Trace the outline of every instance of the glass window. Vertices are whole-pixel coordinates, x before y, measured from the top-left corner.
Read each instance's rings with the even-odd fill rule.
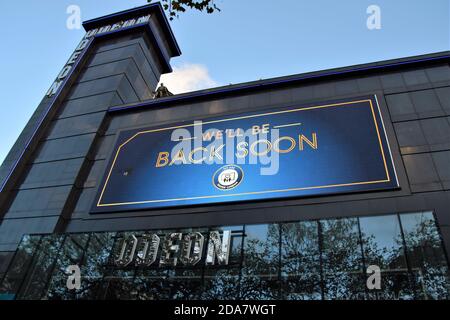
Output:
[[[201,294],[202,284],[202,269],[197,268],[187,269],[182,268],[180,269],[176,269],[168,270],[167,280],[164,285],[168,289],[169,293],[169,299],[174,300],[180,299],[183,300],[188,300],[199,299]]]
[[[203,289],[201,295],[201,299],[227,299],[231,300],[238,299],[240,295],[240,283],[242,262],[243,254],[242,255],[244,232],[244,226],[237,226],[213,228],[209,231],[231,231],[230,252],[228,265],[219,265],[207,266],[203,265]]]
[[[277,224],[267,224],[174,230],[159,230],[36,236],[24,236],[0,286],[0,299],[132,299],[155,300],[178,299],[358,299],[449,299],[449,271],[442,241],[432,211],[371,217],[328,219]],[[137,252],[121,267],[114,264],[122,248],[123,239],[132,234],[139,240],[144,233],[156,233],[161,238],[154,264],[139,267],[136,262],[138,252],[142,254],[146,241],[137,242]],[[168,262],[164,265],[160,265],[162,244],[167,235],[174,232],[182,233],[199,232],[204,236],[203,249],[200,259],[189,260],[200,246],[191,246],[187,255],[186,237],[181,240],[183,251],[172,250],[166,259],[178,258],[176,267]],[[206,265],[207,250],[211,231],[220,231],[222,244],[224,231],[231,231],[228,264],[218,263],[227,259],[217,250],[215,263]],[[78,290],[67,290],[68,265],[80,265],[82,287]],[[366,287],[368,276],[366,269],[372,265],[378,266],[381,271],[381,289],[370,289]],[[192,243],[201,243],[201,237],[195,237]]]
[[[134,285],[135,293],[134,298],[138,300],[166,300],[170,298],[170,290],[167,285],[167,280],[169,276],[169,271],[165,269],[159,269],[152,268],[148,269],[138,269],[136,272],[136,276],[134,281]]]
[[[65,236],[61,235],[49,235],[42,237],[39,249],[37,253],[34,257],[20,290],[18,294],[19,299],[35,300],[44,298],[48,282],[51,276],[56,263],[59,252]]]
[[[158,268],[161,257],[161,249],[159,245],[155,260],[151,266],[147,267],[140,267],[136,268],[136,274],[134,280],[134,287],[133,298],[140,300],[165,300],[170,299],[170,287],[167,285],[169,277],[169,270],[166,268]],[[160,238],[160,245],[164,242],[164,232],[159,230],[152,230],[144,233],[148,233],[157,234]],[[175,230],[170,230],[165,233],[178,232]]]
[[[105,278],[105,286],[106,284],[105,294],[103,298],[107,300],[131,300],[136,299],[137,293],[136,287],[134,284],[134,271],[127,271],[125,275],[125,273],[120,276],[109,276]]]
[[[377,265],[381,270],[381,292],[369,292],[369,299],[400,299],[412,299],[414,295],[411,285],[405,255],[399,220],[397,215],[391,215],[387,216],[380,216],[359,218],[362,238],[365,262],[365,268],[371,265]]]
[[[156,265],[153,266],[154,270],[146,282],[147,287],[152,288],[162,286],[160,294],[155,292],[156,295],[167,297],[165,299],[176,300],[178,299],[185,300],[199,299],[201,293],[202,283],[202,277],[207,241],[207,228],[198,228],[194,229],[190,228],[190,229],[163,231],[159,232],[161,241],[163,244],[166,236],[172,233],[181,233],[183,236],[193,232],[200,232],[204,237],[204,242],[201,260],[194,265],[184,265],[182,261],[182,241],[177,242],[179,248],[178,253],[173,255],[177,258],[177,265],[173,266],[157,267],[162,253],[160,249],[158,255],[156,262]],[[159,274],[162,275],[164,280],[161,284],[155,276]],[[191,247],[191,254],[193,252]]]
[[[132,235],[139,237],[143,232],[121,232],[116,234],[112,252],[108,259],[107,266],[107,275],[103,278],[106,286],[105,292],[102,298],[109,300],[115,299],[120,300],[130,300],[136,298],[137,291],[135,290],[134,281],[136,269],[132,262],[125,267],[116,267],[115,262],[119,257],[124,239]]]
[[[28,235],[24,236],[12,261],[0,287],[0,299],[13,299],[19,290],[20,287],[32,261],[34,254],[39,250],[39,246],[41,238],[41,236],[31,236]]]
[[[65,239],[49,284],[48,290],[46,295],[48,299],[71,299],[75,298],[75,293],[67,288],[67,282],[68,278],[71,274],[67,272],[67,267],[74,265],[81,267],[81,262],[89,236],[88,234],[75,234],[73,235],[68,235]]]
[[[108,271],[108,260],[110,257],[116,234],[112,232],[108,233],[103,233],[91,234],[83,258],[83,262],[81,267],[82,279],[82,285],[80,290],[76,291],[76,295],[77,299],[97,299],[102,297],[101,293],[104,289],[104,278]]]
[[[280,234],[278,224],[265,224],[263,225],[249,225],[245,226],[244,250],[243,252],[244,256],[241,283],[241,299],[277,299],[279,295],[279,266]]]
[[[321,232],[321,253],[324,288],[324,295],[326,299],[352,299],[359,295],[364,296],[365,290],[365,283],[363,271],[362,247],[361,244],[357,218],[349,218],[345,219],[337,219],[323,220],[320,222]]]
[[[282,292],[281,296],[283,299],[296,300],[309,300],[322,298],[321,266],[319,245],[318,226],[318,221],[307,221],[303,222],[281,224],[281,268]]]
[[[201,299],[208,300],[232,300],[239,299],[240,295],[240,280],[240,268],[205,268],[203,284],[203,291],[202,289]]]
[[[413,214],[402,214],[400,217],[403,229],[407,253],[414,279],[416,283],[416,291],[421,299],[427,298],[438,299],[449,299],[449,287],[448,268],[441,238],[438,231],[432,212],[422,212]]]
[[[223,234],[224,231],[231,231],[230,251],[228,265],[230,267],[241,267],[242,263],[242,243],[244,236],[244,226],[239,226],[216,227],[207,231],[219,231]],[[205,250],[206,252],[207,243],[205,243]],[[204,240],[209,240],[208,238]]]

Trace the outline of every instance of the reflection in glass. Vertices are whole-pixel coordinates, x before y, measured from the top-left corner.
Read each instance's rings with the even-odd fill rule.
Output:
[[[34,257],[20,290],[18,294],[19,299],[35,300],[43,298],[45,294],[47,285],[52,273],[62,244],[65,238],[65,235],[49,235],[41,237],[41,243],[38,252]]]
[[[133,263],[124,268],[119,268],[115,266],[115,261],[119,258],[123,242],[123,240],[132,235],[138,237],[144,232],[118,232],[115,237],[112,252],[108,259],[107,265],[108,267],[107,275],[103,278],[106,286],[106,289],[103,298],[109,300],[117,299],[118,300],[131,300],[135,298],[137,294],[134,284],[136,269]]]
[[[449,276],[447,263],[441,240],[432,212],[423,212],[412,214],[404,214],[400,215],[408,257],[414,278],[416,282],[416,289],[420,298],[445,299],[449,299],[449,289],[448,284]]]
[[[169,293],[169,299],[178,300],[186,300],[199,299],[201,294],[202,280],[202,269],[173,269],[168,271],[168,277],[165,285],[168,289]]]
[[[24,236],[0,286],[0,299],[129,299],[157,300],[174,299],[430,299],[449,299],[449,274],[447,260],[438,228],[431,212],[371,217],[333,219],[314,221],[223,227],[131,232],[112,232],[38,236]],[[175,266],[160,266],[161,251],[160,247],[154,264],[147,266],[137,266],[134,261],[125,267],[118,267],[114,263],[122,244],[121,239],[133,233],[138,239],[143,233],[155,233],[163,239],[170,232],[201,232],[206,239],[200,262],[191,265],[181,262]],[[228,265],[205,265],[208,236],[211,230],[231,230],[230,256]],[[364,272],[370,264],[381,267],[381,290],[371,290],[365,286],[368,275]],[[80,266],[81,276],[81,288],[77,290],[67,290],[67,267],[74,264]]]
[[[242,262],[242,244],[244,233],[244,226],[230,226],[228,227],[218,227],[212,228],[208,231],[220,231],[221,233],[226,230],[231,231],[230,253],[229,258],[228,266],[231,267],[241,266]],[[205,248],[207,244],[205,241]]]
[[[82,285],[80,289],[76,291],[76,299],[97,299],[102,297],[101,291],[104,290],[105,285],[103,279],[107,275],[108,265],[108,261],[114,242],[115,233],[108,233],[104,233],[90,234],[89,242],[87,244],[87,248],[84,254],[81,267],[82,277]]]
[[[81,267],[82,258],[89,238],[89,234],[75,234],[66,236],[57,260],[56,265],[50,281],[46,296],[49,299],[73,299],[75,292],[71,292],[67,287],[67,279],[71,274],[67,272],[67,268],[72,265],[76,265]]]
[[[0,295],[6,299],[12,299],[16,295],[19,290],[25,276],[32,261],[34,255],[39,249],[39,247],[41,236],[31,236],[27,235],[22,238],[22,240],[11,263],[7,273],[4,277],[3,281],[0,286]]]
[[[244,232],[244,226],[233,226],[231,227],[212,228],[211,230],[216,230],[221,231],[229,230],[232,232],[231,237],[229,262],[227,266],[214,265],[214,266],[203,267],[203,288],[200,297],[201,299],[210,300],[222,300],[226,299],[231,300],[238,299],[240,295],[240,284],[239,282],[242,263],[242,251]]]
[[[241,299],[277,299],[279,294],[279,245],[280,237],[278,224],[265,224],[263,225],[251,225],[245,227],[244,251],[243,252],[244,256],[241,283]]]
[[[413,299],[414,293],[410,281],[410,277],[405,257],[401,231],[399,220],[397,215],[390,215],[388,216],[381,216],[360,218],[360,224],[366,268],[371,265],[376,265],[381,269],[382,289],[382,293],[377,292],[376,298],[389,299],[397,298],[404,299]],[[372,299],[374,295],[371,293],[368,297]]]
[[[358,223],[357,218],[348,218],[346,219],[336,219],[324,220],[320,222],[321,229],[322,251],[322,262],[323,278],[325,294],[325,299],[352,299],[355,295],[364,294],[365,290],[365,283],[363,274],[362,255],[362,249],[360,241]]]
[[[240,295],[239,291],[240,287],[239,283],[240,273],[240,269],[224,268],[209,268],[204,271],[203,289],[200,298],[203,300],[232,300],[239,299]]]
[[[164,269],[144,269],[136,271],[136,276],[134,282],[135,289],[136,293],[134,299],[139,300],[168,300],[170,296],[170,290],[167,285],[168,274],[168,270]]]
[[[320,257],[318,229],[318,222],[314,221],[304,221],[304,222],[281,224],[281,265],[282,287],[282,298],[293,300],[313,300],[322,298]]]

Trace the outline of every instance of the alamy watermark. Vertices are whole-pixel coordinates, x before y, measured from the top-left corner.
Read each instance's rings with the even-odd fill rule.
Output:
[[[374,5],[374,4],[367,7],[366,12],[369,16],[368,16],[366,21],[366,25],[369,30],[380,30],[381,28],[381,9],[378,5]]]
[[[81,271],[79,266],[77,265],[71,265],[67,267],[66,272],[68,273],[68,277],[66,283],[67,289],[72,290],[79,290],[81,287]]]
[[[66,25],[67,29],[72,30],[77,30],[81,29],[82,24],[81,17],[81,8],[77,5],[70,5],[66,8],[66,12],[68,15],[66,22]]]
[[[366,285],[369,290],[381,290],[381,271],[378,265],[371,265],[367,268],[366,273],[371,276],[367,277]]]
[[[214,164],[239,165],[244,164],[259,165],[261,175],[276,175],[280,168],[280,157],[293,153],[300,157],[304,152],[315,152],[319,147],[318,136],[316,132],[303,133],[299,131],[293,131],[288,134],[280,135],[279,126],[272,126],[268,124],[254,125],[248,129],[236,128],[223,130],[216,128],[210,128],[204,131],[202,121],[195,121],[193,132],[184,128],[175,129],[172,133],[171,140],[176,144],[169,150],[158,150],[158,154],[155,164],[155,168],[177,165],[210,165]],[[292,123],[284,126],[300,127],[302,123]]]

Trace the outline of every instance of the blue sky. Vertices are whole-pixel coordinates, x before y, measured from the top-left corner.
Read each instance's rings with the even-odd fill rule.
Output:
[[[177,74],[167,81],[185,82],[182,90],[187,90],[267,78],[324,69],[446,50],[450,50],[450,9],[448,0],[344,0],[316,0],[312,1],[294,0],[271,1],[265,0],[215,0],[222,11],[216,14],[186,13],[170,23],[183,53],[181,57],[171,60]],[[146,0],[35,0],[7,1],[0,1],[0,36],[2,43],[0,53],[0,132],[2,139],[0,146],[0,163],[4,158],[56,76],[83,35],[83,30],[70,30],[66,28],[67,6],[74,4],[80,6],[83,20],[146,4]],[[381,7],[381,30],[368,30],[366,26],[367,8],[371,3]]]

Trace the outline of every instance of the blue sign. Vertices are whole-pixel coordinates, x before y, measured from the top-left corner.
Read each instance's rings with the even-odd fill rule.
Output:
[[[92,209],[94,213],[243,201],[324,195],[394,189],[398,184],[376,96],[364,97],[267,110],[199,121],[178,123],[169,126],[137,129],[120,132]]]

